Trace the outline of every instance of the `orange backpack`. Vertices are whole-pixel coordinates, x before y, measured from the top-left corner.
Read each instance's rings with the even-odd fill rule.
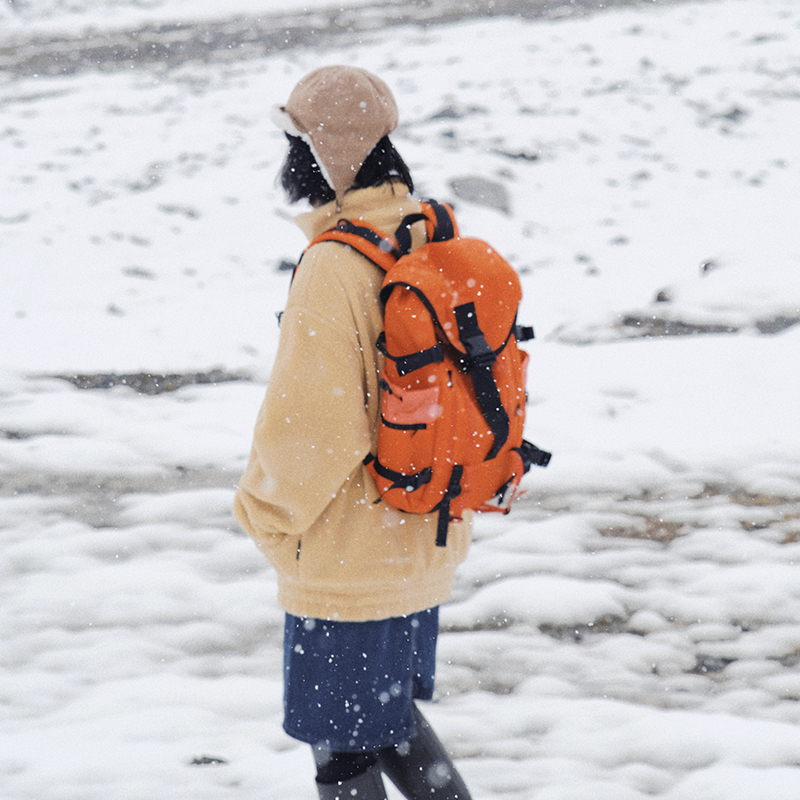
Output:
[[[523,293],[514,268],[487,243],[473,238],[460,238],[451,207],[430,201],[422,203],[422,213],[406,216],[392,239],[368,225],[343,219],[308,245],[328,240],[347,243],[386,272],[380,298],[384,306],[384,330],[376,345],[386,358],[380,379],[381,419],[376,453],[364,459],[384,501],[405,512],[419,513],[439,512],[436,545],[445,546],[448,522],[458,520],[465,509],[507,512],[518,493],[518,484],[531,465],[547,466],[551,454],[522,439],[525,416],[527,355],[516,342],[533,338],[533,330],[516,325],[516,312]],[[410,224],[425,219],[429,241],[411,252]]]

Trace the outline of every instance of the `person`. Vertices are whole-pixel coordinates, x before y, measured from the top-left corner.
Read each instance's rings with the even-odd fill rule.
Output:
[[[235,497],[235,515],[278,572],[278,599],[286,613],[284,636],[284,728],[289,735],[312,746],[320,800],[385,800],[384,773],[408,799],[470,800],[469,792],[446,751],[415,702],[433,697],[439,605],[449,597],[456,568],[466,555],[471,539],[471,519],[449,523],[446,548],[435,546],[437,515],[406,514],[383,502],[362,460],[377,447],[381,355],[375,345],[383,326],[379,294],[384,274],[375,264],[342,243],[327,241],[309,247],[296,270],[281,319],[279,344],[265,398],[257,418],[250,458]],[[290,142],[280,179],[290,201],[309,200],[312,209],[295,220],[310,240],[343,218],[366,223],[391,236],[407,215],[419,212],[408,168],[389,138],[399,122],[396,104],[388,86],[374,74],[351,66],[328,66],[303,77],[274,116]],[[413,248],[426,241],[424,221],[411,226]]]

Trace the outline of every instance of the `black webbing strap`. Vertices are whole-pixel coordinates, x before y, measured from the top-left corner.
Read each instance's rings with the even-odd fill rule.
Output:
[[[374,246],[383,252],[391,255],[396,259],[400,257],[401,253],[398,249],[394,247],[390,240],[368,227],[356,225],[348,219],[340,219],[334,228],[348,234],[352,234],[357,236]]]
[[[545,467],[549,464],[552,454],[539,448],[527,440],[523,440],[520,448],[514,448],[520,455],[522,460],[525,474],[526,474],[532,465]]]
[[[394,430],[413,431],[412,435],[418,431],[427,429],[427,423],[414,423],[406,424],[396,423],[386,419],[384,415],[381,415],[381,423],[386,427]]]
[[[301,255],[292,275],[293,280],[306,252],[317,243],[335,241],[350,246],[386,273],[391,268],[401,255],[394,242],[370,227],[356,225],[348,219],[340,219],[336,224],[313,239]]]
[[[437,526],[436,547],[445,547],[447,542],[447,535],[450,518],[450,509],[451,501],[461,493],[461,480],[464,469],[462,465],[454,465],[448,487],[443,497],[438,506],[439,512]]]
[[[408,215],[403,219],[395,234],[395,238],[398,244],[398,249],[401,255],[405,255],[411,251],[411,237],[410,226],[419,221],[431,221],[434,225],[432,234],[429,239],[430,242],[441,242],[455,238],[455,229],[452,218],[446,207],[431,199],[424,201],[434,213],[435,220],[430,220],[428,215],[424,213],[416,213]]]
[[[466,366],[474,387],[477,400],[483,416],[494,437],[493,445],[485,460],[490,460],[496,457],[509,435],[510,423],[508,415],[502,404],[492,370],[496,355],[486,340],[478,322],[474,302],[456,306],[454,310],[461,340],[466,352]]]
[[[416,222],[428,219],[424,213],[414,213],[404,217],[395,233],[395,238],[398,244],[398,251],[400,255],[405,255],[411,252],[411,247],[412,243],[410,227]]]
[[[513,331],[516,339],[520,342],[533,340],[535,337],[533,327],[515,324]]]
[[[430,241],[435,242],[445,241],[454,238],[455,232],[452,219],[446,208],[442,204],[430,199],[426,201],[434,211],[436,218],[436,222],[434,232]]]
[[[392,481],[392,484],[386,491],[398,488],[411,492],[430,482],[432,475],[432,471],[430,466],[419,472],[409,475],[393,470],[381,464],[377,457],[369,453],[362,462],[366,465],[372,463],[376,473],[385,479]]]
[[[395,356],[389,353],[385,341],[385,332],[381,332],[376,343],[377,349],[386,357],[392,360],[395,364],[398,375],[403,376],[416,370],[434,363],[441,363],[444,359],[443,348],[439,342],[430,348],[402,356]]]

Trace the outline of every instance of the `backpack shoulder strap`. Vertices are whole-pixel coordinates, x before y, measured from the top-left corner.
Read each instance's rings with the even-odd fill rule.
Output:
[[[316,244],[325,241],[337,241],[351,246],[385,272],[388,272],[401,256],[411,252],[411,225],[418,221],[425,220],[428,242],[444,241],[458,236],[458,229],[452,209],[449,205],[437,203],[431,199],[420,203],[422,207],[421,212],[409,215],[404,218],[393,237],[388,237],[382,232],[366,223],[356,224],[347,219],[340,219],[336,225],[317,236],[307,245],[295,268],[295,272],[307,251]]]
[[[365,223],[357,225],[346,219],[340,219],[336,225],[314,238],[303,251],[298,266],[306,252],[316,244],[326,241],[337,241],[351,246],[383,270],[387,271],[394,265],[401,254],[395,239],[386,236],[375,228]]]
[[[411,241],[410,226],[416,222],[424,220],[426,224],[427,242],[440,242],[459,237],[459,232],[452,208],[446,204],[440,204],[433,200],[424,200],[419,202],[422,207],[420,212],[406,216],[402,221],[395,234],[401,256],[411,252]]]
[[[449,240],[460,236],[459,230],[452,207],[448,204],[441,204],[433,200],[429,199],[420,202],[428,220],[428,241],[435,242]]]

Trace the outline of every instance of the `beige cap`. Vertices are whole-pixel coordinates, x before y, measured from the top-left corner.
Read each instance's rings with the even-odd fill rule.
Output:
[[[379,78],[363,69],[347,66],[329,66],[315,70],[300,80],[291,93],[287,104],[275,108],[274,121],[287,133],[300,137],[309,144],[326,179],[335,192],[338,208],[345,193],[351,186],[364,161],[377,143],[397,127],[398,115],[396,103],[387,85]]]

